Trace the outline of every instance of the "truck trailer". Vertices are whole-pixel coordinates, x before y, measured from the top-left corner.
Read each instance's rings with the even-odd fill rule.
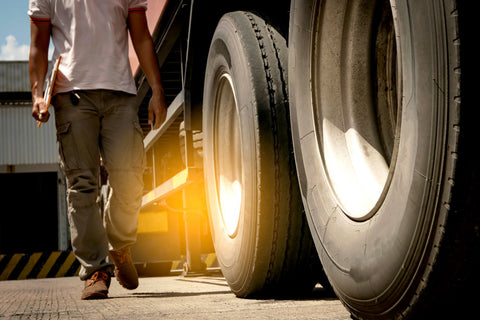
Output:
[[[137,97],[147,159],[143,201],[139,221],[138,241],[132,253],[137,264],[162,266],[183,256],[185,276],[206,273],[205,254],[214,252],[221,270],[233,293],[240,298],[296,297],[312,290],[318,283],[335,293],[355,319],[428,319],[452,313],[458,315],[474,305],[479,269],[480,172],[475,149],[480,139],[476,125],[480,109],[474,105],[473,42],[473,1],[451,0],[305,0],[253,1],[149,0],[147,16],[158,59],[168,107],[167,121],[155,131],[147,123],[150,88],[132,50],[130,57],[138,90]]]

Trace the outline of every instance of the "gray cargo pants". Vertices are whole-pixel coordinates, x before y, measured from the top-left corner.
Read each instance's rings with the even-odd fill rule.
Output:
[[[117,250],[136,242],[137,221],[141,203],[143,187],[143,172],[145,161],[142,131],[138,120],[135,96],[122,92],[107,90],[86,90],[80,91],[57,94],[53,100],[61,164],[67,179],[67,197],[72,249],[81,266],[80,277],[83,281],[96,270],[106,268],[111,270],[112,265],[108,258],[108,250]],[[103,219],[97,201],[99,193],[99,172],[100,155],[109,175],[109,184],[111,188],[106,204]]]

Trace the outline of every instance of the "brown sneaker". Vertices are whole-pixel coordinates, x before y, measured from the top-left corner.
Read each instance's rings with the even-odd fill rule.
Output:
[[[135,267],[132,261],[130,253],[130,247],[128,246],[118,250],[112,250],[109,255],[113,262],[115,266],[114,273],[117,280],[124,288],[132,290],[138,287],[138,275]]]
[[[82,300],[99,299],[104,299],[108,298],[108,290],[110,285],[111,279],[110,275],[107,271],[103,270],[98,270],[91,275],[90,278],[85,281],[85,286],[83,290],[81,298]]]

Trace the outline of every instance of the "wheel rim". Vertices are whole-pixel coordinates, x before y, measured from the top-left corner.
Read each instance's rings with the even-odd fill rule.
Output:
[[[239,226],[242,198],[242,176],[241,153],[241,145],[239,119],[236,99],[231,76],[224,72],[219,78],[215,98],[215,131],[214,135],[215,139],[215,176],[216,180],[218,201],[225,232],[231,237],[235,235]]]
[[[394,22],[390,1],[380,1],[367,3],[360,1],[324,1],[321,8],[317,6],[312,43],[312,78],[313,112],[316,122],[316,131],[325,172],[330,188],[343,212],[352,219],[360,221],[368,219],[374,215],[384,198],[394,171],[400,134],[401,105],[397,98],[402,96],[399,78],[400,62],[397,56],[397,47]]]

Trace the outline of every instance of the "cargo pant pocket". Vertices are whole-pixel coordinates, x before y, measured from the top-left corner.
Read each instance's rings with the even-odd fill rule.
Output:
[[[76,160],[76,157],[70,154],[69,150],[72,150],[73,144],[75,144],[74,140],[71,133],[71,122],[67,122],[62,124],[57,125],[57,140],[59,144],[59,155],[62,167],[66,171],[74,169],[78,167]]]

